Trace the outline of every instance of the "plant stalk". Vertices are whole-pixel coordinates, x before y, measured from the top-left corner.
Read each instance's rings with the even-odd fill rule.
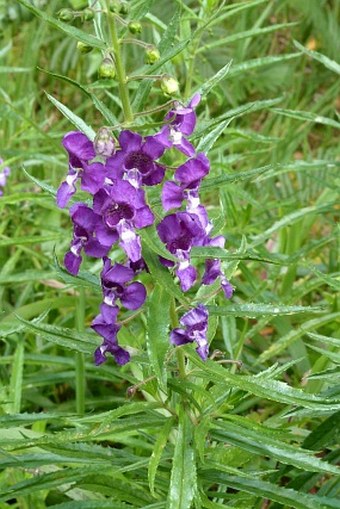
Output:
[[[85,376],[85,363],[84,354],[81,352],[77,352],[75,360],[76,372],[76,410],[78,415],[83,416],[85,412],[85,391],[86,387]],[[76,310],[76,315],[75,319],[76,323],[76,328],[78,332],[83,332],[85,328],[85,295],[84,288],[80,288],[79,292],[79,296],[77,297]]]
[[[119,92],[122,103],[124,118],[127,123],[131,123],[133,120],[133,115],[130,102],[125,71],[122,59],[120,48],[120,44],[118,39],[115,21],[114,17],[110,10],[110,4],[109,0],[105,0],[107,14],[107,18],[110,36],[116,65],[117,77],[119,88]]]

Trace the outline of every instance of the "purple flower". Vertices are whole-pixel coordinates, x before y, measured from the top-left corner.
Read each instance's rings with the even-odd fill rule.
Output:
[[[177,208],[181,207],[183,200],[187,199],[187,209],[189,212],[194,211],[199,206],[200,202],[198,194],[198,190],[202,180],[209,172],[210,166],[208,158],[202,152],[194,158],[190,159],[176,170],[174,177],[178,184],[172,181],[168,181],[164,184],[162,192],[162,202],[163,208],[167,211],[173,208]]]
[[[6,185],[7,181],[7,177],[10,175],[11,171],[9,167],[4,167],[2,171],[0,173],[0,196],[4,195],[3,194],[3,189]],[[3,159],[0,158],[0,165],[3,164]]]
[[[101,221],[101,217],[94,213],[92,209],[83,203],[77,203],[71,207],[70,211],[74,229],[73,234],[73,239],[70,246],[70,250],[65,255],[64,260],[64,264],[68,272],[76,276],[78,274],[82,259],[81,253],[83,249],[87,255],[97,258],[101,258],[107,254],[111,246],[107,244],[105,245],[98,241],[95,235],[96,230]],[[116,233],[116,240],[118,239],[118,235]]]
[[[185,291],[189,290],[195,282],[197,277],[196,269],[190,263],[190,251],[193,245],[199,245],[197,243],[205,234],[200,221],[197,215],[184,212],[180,212],[166,216],[157,227],[158,234],[163,243],[165,243],[167,249],[179,259],[176,265],[176,274],[180,280],[181,289]],[[161,263],[166,266],[175,266],[173,262],[161,259]]]
[[[104,266],[101,275],[101,281],[104,299],[101,309],[101,313],[109,320],[111,319],[110,314],[111,312],[108,308],[116,307],[115,302],[119,299],[124,307],[130,310],[136,310],[142,306],[146,298],[146,290],[143,284],[139,282],[131,282],[135,275],[134,271],[130,268],[117,263],[112,266],[110,258],[104,257]]]
[[[165,168],[155,161],[163,155],[165,149],[161,143],[157,142],[153,136],[149,136],[144,139],[141,135],[128,130],[125,130],[120,133],[119,140],[121,150],[117,151],[115,155],[107,160],[108,178],[118,179],[116,178],[124,179],[131,183],[136,189],[143,185],[151,186],[158,184],[162,181],[165,173]]]
[[[79,178],[81,179],[81,188],[91,194],[95,194],[104,183],[106,172],[105,166],[100,162],[95,162],[91,163],[89,162],[97,156],[93,144],[82,132],[74,131],[65,135],[62,142],[64,147],[68,153],[69,157],[69,171],[65,181],[58,188],[56,201],[59,208],[64,208],[67,204],[69,200],[76,191],[76,183]]]
[[[169,125],[164,126],[159,133],[158,133],[153,137],[166,148],[175,147],[186,155],[191,157],[195,154],[195,150],[193,146],[186,138],[186,136],[190,136],[194,130],[196,125],[196,115],[194,110],[200,101],[200,94],[195,94],[189,103],[187,107],[183,107],[180,103],[175,103],[175,108],[166,115],[165,119],[170,121]]]
[[[94,353],[95,364],[100,365],[106,361],[106,353],[111,353],[119,365],[123,365],[130,361],[130,356],[127,351],[118,345],[117,334],[122,327],[116,323],[114,319],[108,322],[102,314],[100,314],[92,321],[91,328],[97,332],[104,340],[101,346],[96,349]],[[116,316],[118,313],[118,309],[117,307]]]
[[[221,287],[224,293],[226,298],[230,299],[233,294],[234,288],[226,278],[221,268],[221,261],[217,259],[209,259],[205,261],[205,272],[202,279],[202,284],[207,285],[212,284],[219,276],[221,279]]]
[[[207,308],[201,304],[195,308],[184,314],[179,323],[185,328],[176,328],[171,331],[170,338],[171,343],[177,346],[189,343],[196,342],[197,346],[196,350],[202,359],[207,360],[209,349],[207,337],[208,321],[209,314]]]
[[[118,180],[112,185],[107,185],[103,187],[95,194],[93,202],[95,213],[102,217],[102,223],[96,231],[99,241],[106,245],[113,245],[119,235],[120,240],[120,245],[124,250],[131,261],[136,262],[141,258],[141,244],[139,236],[135,232],[135,228],[141,229],[154,223],[154,216],[151,210],[146,204],[144,191],[134,188],[129,182],[122,180]]]

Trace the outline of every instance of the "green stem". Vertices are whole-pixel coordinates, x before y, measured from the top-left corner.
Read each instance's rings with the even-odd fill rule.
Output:
[[[76,372],[76,410],[79,416],[84,415],[85,411],[85,390],[86,386],[85,379],[85,363],[84,354],[81,352],[77,352],[75,360]],[[83,288],[80,288],[79,295],[77,299],[76,308],[76,328],[78,332],[83,332],[85,328],[85,293]]]
[[[125,121],[129,123],[133,121],[133,115],[132,111],[128,92],[126,76],[121,54],[120,48],[120,44],[118,39],[116,27],[115,20],[110,10],[110,4],[109,0],[105,0],[107,13],[107,17],[111,41],[115,59],[118,83],[120,96],[122,103],[123,110]]]

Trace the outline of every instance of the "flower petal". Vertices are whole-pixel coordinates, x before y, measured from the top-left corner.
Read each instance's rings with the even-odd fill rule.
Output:
[[[135,282],[128,286],[127,286],[121,298],[120,298],[122,305],[126,308],[130,310],[135,310],[140,308],[144,304],[146,297],[146,290],[143,284],[139,282]]]

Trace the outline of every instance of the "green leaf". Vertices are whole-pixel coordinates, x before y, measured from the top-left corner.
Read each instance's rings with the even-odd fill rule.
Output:
[[[215,143],[232,120],[233,119],[227,119],[222,122],[213,129],[203,137],[201,138],[199,143],[197,147],[197,151],[199,152],[203,152],[208,153]]]
[[[326,473],[339,475],[340,471],[338,467],[330,464],[314,456],[312,452],[308,452],[298,447],[286,443],[276,438],[272,438],[264,432],[265,428],[260,425],[255,425],[251,428],[249,424],[245,426],[230,422],[219,422],[213,431],[209,431],[212,437],[227,443],[230,443],[247,451],[263,456],[268,456],[282,463],[294,466],[306,471]]]
[[[296,330],[292,330],[280,338],[274,343],[266,350],[260,355],[257,362],[264,362],[268,360],[273,356],[281,354],[282,352],[306,333],[307,333],[339,318],[340,316],[340,312],[325,315],[315,319],[305,322],[301,327]]]
[[[265,173],[274,167],[271,165],[266,165],[266,166],[250,170],[243,172],[232,174],[227,174],[219,176],[212,178],[208,178],[203,181],[200,189],[203,191],[216,188],[225,185],[235,182],[239,182],[245,180],[251,179]]]
[[[51,95],[45,92],[47,97],[62,114],[66,118],[79,130],[85,134],[92,142],[95,137],[95,131],[89,126],[79,117],[74,113],[67,107],[61,103]]]
[[[295,110],[276,108],[271,108],[271,110],[278,114],[288,117],[303,121],[313,122],[319,124],[321,124],[340,129],[340,123],[335,120],[310,112]]]
[[[148,477],[151,494],[155,497],[155,480],[157,472],[158,467],[161,459],[162,453],[167,443],[169,436],[170,432],[171,432],[175,422],[175,418],[171,416],[166,422],[162,428],[157,434],[157,439],[153,448],[153,451],[149,461],[148,473]]]
[[[218,306],[208,305],[207,308],[212,315],[227,316],[233,316],[255,318],[263,316],[271,316],[292,315],[304,313],[321,313],[325,311],[324,309],[316,307],[306,306],[290,306],[279,303],[275,304],[257,303],[247,303],[238,305]]]
[[[165,362],[165,357],[169,347],[170,305],[171,301],[169,293],[164,288],[157,284],[156,284],[152,294],[148,300],[147,321],[148,325],[146,337],[148,353],[151,365],[154,372],[160,385],[163,390],[166,390],[166,376],[167,374]]]
[[[285,259],[283,256],[269,254],[265,256],[260,255],[253,251],[237,252],[229,252],[224,249],[216,247],[193,247],[190,252],[192,258],[205,259],[210,258],[214,259],[227,260],[229,261],[234,260],[238,261],[243,260],[251,260],[280,265],[285,265],[289,264],[288,258]]]
[[[313,59],[318,61],[324,65],[327,68],[336,73],[340,75],[340,66],[337,62],[322,54],[315,51],[312,51],[308,49],[297,41],[294,40],[293,42],[297,49],[306,54]]]
[[[6,66],[0,66],[0,74],[4,74],[8,75],[10,73],[25,73],[32,72],[33,70],[33,68],[16,67]]]
[[[241,75],[245,75],[247,71],[278,64],[289,61],[296,58],[302,55],[299,53],[291,53],[293,54],[288,54],[276,56],[267,56],[249,60],[233,66],[230,71],[228,77],[233,78]]]
[[[325,498],[314,495],[307,494],[290,489],[284,488],[268,482],[256,479],[251,479],[242,477],[232,476],[216,471],[209,471],[205,473],[205,478],[212,483],[219,483],[224,484],[233,489],[244,491],[248,493],[256,495],[261,500],[267,499],[275,501],[286,507],[290,507],[296,509],[326,509],[338,506],[325,503]],[[220,498],[229,497],[224,490],[223,492],[212,492],[215,498]],[[334,503],[336,499],[327,499]]]
[[[167,268],[163,267],[160,263],[157,256],[144,243],[143,248],[143,256],[153,278],[155,282],[160,284],[164,289],[167,292],[174,297],[180,302],[187,305],[187,299],[175,283]]]
[[[69,36],[90,46],[105,50],[107,46],[105,42],[92,35],[86,33],[73,26],[56,19],[51,16],[42,10],[37,8],[31,3],[27,0],[18,0],[19,3],[30,11],[39,18],[44,21],[48,23],[55,28],[63,32]]]
[[[232,60],[231,60],[221,68],[215,75],[210,78],[202,85],[200,87],[197,91],[199,93],[204,97],[204,96],[208,95],[211,90],[226,77],[230,69],[232,62]]]
[[[303,407],[318,410],[330,408],[334,411],[340,409],[340,400],[336,399],[329,399],[304,392],[303,390],[290,387],[286,383],[275,380],[270,380],[257,376],[236,375],[223,368],[212,361],[208,360],[204,363],[198,356],[187,347],[186,354],[194,365],[200,369],[195,370],[195,376],[200,377],[207,378],[216,383],[229,383],[231,387],[236,388],[255,395],[262,398],[287,404],[299,405]]]
[[[181,408],[179,416],[179,420],[178,435],[176,441],[171,473],[170,484],[167,505],[167,509],[187,509],[190,507],[196,492],[196,466],[194,452],[190,444],[191,440],[191,422],[185,411]]]
[[[67,349],[88,354],[93,354],[94,349],[99,346],[100,340],[95,335],[84,332],[77,332],[73,330],[48,324],[38,324],[34,322],[30,322],[18,316],[17,315],[18,320],[25,325],[28,330],[55,344]]]

